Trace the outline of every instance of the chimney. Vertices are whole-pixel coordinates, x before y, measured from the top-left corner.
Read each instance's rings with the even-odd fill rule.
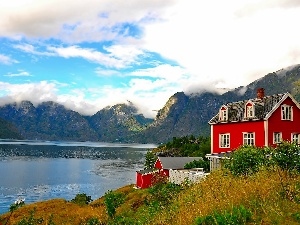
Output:
[[[263,99],[265,95],[264,90],[264,88],[258,88],[257,91],[257,98],[259,99]]]

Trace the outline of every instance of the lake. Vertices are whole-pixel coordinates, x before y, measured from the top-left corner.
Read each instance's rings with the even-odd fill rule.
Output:
[[[135,172],[143,168],[145,154],[147,150],[157,147],[152,144],[124,144],[93,142],[61,142],[39,141],[22,141],[0,140],[0,214],[7,212],[11,204],[19,198],[25,198],[25,204],[55,198],[63,198],[67,200],[71,200],[79,193],[85,193],[93,198],[94,200],[102,196],[109,190],[114,190],[125,185],[135,183]]]

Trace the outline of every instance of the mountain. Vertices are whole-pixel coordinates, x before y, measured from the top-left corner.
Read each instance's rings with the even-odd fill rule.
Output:
[[[16,127],[11,123],[0,118],[0,139],[23,139],[22,135],[21,135]]]
[[[137,113],[137,109],[131,102],[127,102],[130,104],[118,104],[111,107],[107,107],[101,110],[92,116],[87,118],[91,126],[98,134],[99,140],[104,141],[113,142],[111,141],[127,142],[131,142],[135,140],[128,140],[131,136],[142,132],[146,129],[146,125],[152,122],[154,120],[145,118],[143,115]]]
[[[270,73],[246,86],[236,88],[221,95],[206,92],[198,95],[186,95],[182,92],[177,93],[170,97],[170,98],[162,109],[158,111],[158,113],[153,123],[139,137],[141,142],[150,142],[154,140],[157,143],[164,142],[178,136],[192,135],[197,136],[201,135],[205,136],[210,135],[210,129],[208,122],[218,111],[220,106],[225,103],[230,102],[253,98],[255,98],[257,89],[263,87],[267,96],[272,94],[289,92],[294,96],[297,101],[300,101],[300,64],[286,69],[282,69],[275,72]]]
[[[139,114],[137,109],[130,101],[125,104],[119,104],[102,109],[92,116],[83,116],[76,112],[65,108],[64,106],[53,102],[45,102],[39,105],[35,106],[29,101],[24,101],[19,104],[15,103],[5,105],[0,107],[0,117],[10,126],[12,130],[26,139],[51,140],[101,141],[112,142],[128,142],[151,143],[158,143],[165,142],[175,137],[191,135],[197,136],[201,135],[206,136],[210,134],[210,130],[208,122],[217,112],[220,106],[225,103],[235,101],[252,98],[256,97],[256,90],[261,87],[265,89],[266,96],[278,93],[290,92],[300,102],[300,64],[286,69],[283,69],[270,73],[246,86],[239,87],[233,90],[220,95],[206,92],[199,94],[186,95],[185,93],[179,92],[170,97],[163,108],[159,110],[154,120],[145,118],[142,114]]]
[[[0,118],[13,124],[25,139],[36,140],[65,140],[88,141],[109,141],[107,142],[120,141],[124,142],[128,141],[125,137],[130,136],[131,133],[141,132],[145,128],[145,124],[152,122],[152,119],[147,119],[142,115],[137,113],[137,109],[130,103],[129,105],[123,104],[119,104],[111,107],[107,107],[101,110],[93,116],[82,116],[77,112],[67,109],[62,105],[49,101],[50,102],[45,102],[35,107],[30,101],[23,101],[19,104],[15,103],[5,105],[0,108]]]

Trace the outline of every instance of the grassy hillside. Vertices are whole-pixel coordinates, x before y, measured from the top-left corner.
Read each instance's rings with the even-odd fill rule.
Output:
[[[235,207],[244,207],[251,216],[249,221],[243,224],[300,224],[300,206],[299,202],[300,192],[300,175],[289,176],[283,171],[268,171],[264,170],[259,172],[255,176],[247,177],[236,177],[223,171],[214,172],[205,180],[200,183],[181,190],[169,204],[146,204],[146,199],[151,199],[151,195],[148,190],[137,190],[130,186],[124,187],[116,191],[123,193],[125,197],[125,202],[118,207],[116,211],[115,219],[109,219],[106,210],[103,198],[96,200],[88,205],[82,206],[61,199],[57,199],[23,206],[14,212],[13,212],[8,224],[173,224],[179,224],[183,225],[192,224],[196,224],[197,219],[202,218],[216,214],[219,215],[232,214]],[[36,219],[35,223],[20,223],[20,221],[29,221],[30,217]],[[1,216],[2,224],[9,217],[9,213]],[[93,219],[100,223],[92,223]],[[40,223],[37,222],[38,218]]]
[[[0,217],[0,224],[79,224],[162,224],[183,225],[192,224],[196,225],[217,224],[300,224],[300,148],[297,144],[283,143],[275,149],[264,148],[242,147],[234,152],[231,160],[224,162],[224,168],[213,172],[199,183],[193,184],[187,182],[179,186],[168,182],[160,177],[152,188],[140,190],[134,189],[132,185],[123,187],[117,190],[107,192],[105,196],[90,203],[88,198],[83,198],[83,202],[75,199],[69,202],[62,199],[56,199],[23,206],[10,213],[6,213]]]

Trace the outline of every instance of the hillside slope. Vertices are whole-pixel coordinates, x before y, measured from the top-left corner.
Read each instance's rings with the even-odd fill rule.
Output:
[[[187,95],[182,92],[175,93],[158,112],[154,120],[145,118],[142,114],[138,114],[137,108],[130,102],[107,107],[101,110],[92,116],[83,116],[76,112],[65,108],[64,106],[53,102],[45,102],[37,106],[27,101],[5,105],[0,107],[0,117],[15,126],[21,135],[26,139],[57,140],[91,141],[122,142],[157,143],[167,142],[174,137],[186,136],[190,135],[199,136],[208,136],[210,132],[208,121],[215,115],[222,104],[229,102],[253,98],[255,97],[257,88],[264,88],[266,95],[289,92],[300,102],[300,64],[289,68],[270,73],[246,86],[237,88],[220,95],[206,92],[199,94],[195,94]]]

